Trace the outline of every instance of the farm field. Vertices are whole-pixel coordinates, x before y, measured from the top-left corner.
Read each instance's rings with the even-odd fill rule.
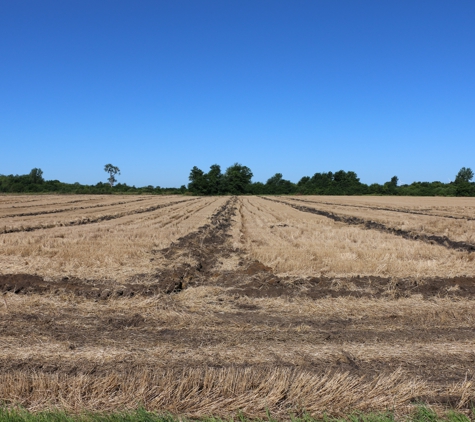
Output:
[[[318,197],[61,196],[0,196],[0,402],[36,411],[54,407],[71,411],[112,411],[139,407],[196,417],[244,415],[262,419],[268,410],[273,416],[343,414],[354,411],[394,411],[399,415],[409,414],[417,403],[469,411],[475,402],[475,231],[475,198]]]
[[[444,216],[451,218],[475,218],[475,211],[473,207],[473,198],[461,197],[454,197],[450,198],[440,197],[418,197],[382,196],[312,196],[295,196],[294,199],[299,199],[322,204],[338,205],[371,209],[390,210],[413,213]]]

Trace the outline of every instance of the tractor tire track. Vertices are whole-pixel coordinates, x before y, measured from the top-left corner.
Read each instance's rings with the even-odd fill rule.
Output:
[[[231,295],[270,296],[279,296],[286,293],[291,294],[289,289],[282,289],[274,283],[279,280],[272,273],[270,268],[257,261],[247,259],[241,250],[233,248],[229,240],[229,233],[236,210],[237,198],[232,197],[211,216],[209,223],[182,237],[166,248],[152,251],[159,258],[165,258],[164,267],[152,275],[137,275],[132,277],[129,282],[118,285],[114,282],[86,280],[65,277],[60,281],[48,281],[38,275],[20,274],[0,275],[0,292],[19,294],[71,294],[88,298],[101,299],[141,296],[178,293],[187,288],[203,285],[216,285],[238,289],[229,291]],[[221,259],[230,257],[236,254],[240,260],[238,269],[234,271],[222,271],[214,269]],[[145,277],[150,281],[146,283],[142,281]]]
[[[462,217],[446,215],[434,214],[415,211],[401,209],[397,208],[375,207],[360,205],[341,204],[337,203],[325,202],[320,202],[301,199],[292,197],[291,200],[314,204],[320,204],[334,206],[338,206],[354,208],[358,208],[367,209],[375,211],[386,211],[398,213],[402,213],[418,215],[441,218],[446,218],[460,220],[471,221],[475,221],[475,218],[469,217]]]
[[[256,260],[252,260],[245,251],[231,245],[229,232],[233,223],[232,217],[238,212],[239,199],[232,197],[209,218],[209,223],[182,237],[166,248],[150,251],[163,260],[165,265],[152,274],[138,274],[130,278],[128,282],[119,284],[113,280],[106,281],[84,280],[66,277],[59,281],[50,281],[36,275],[24,274],[14,274],[0,275],[0,292],[23,295],[34,294],[51,294],[55,295],[68,294],[96,300],[107,300],[113,298],[130,298],[136,296],[153,296],[163,294],[178,294],[187,288],[208,285],[224,287],[230,299],[242,297],[252,298],[275,297],[306,297],[316,300],[324,298],[349,297],[370,298],[398,298],[419,295],[427,299],[434,297],[475,298],[475,277],[434,278],[421,280],[398,279],[371,276],[363,277],[351,277],[335,279],[323,276],[302,278],[275,275],[271,268]],[[221,259],[233,258],[240,262],[232,269],[219,269]],[[316,213],[321,215],[318,210],[305,207],[299,211]],[[333,215],[337,221],[345,221],[338,216]],[[362,224],[352,219],[349,224]],[[289,206],[293,205],[281,202]]]
[[[427,243],[440,245],[447,248],[469,252],[475,252],[475,245],[464,242],[456,241],[450,239],[444,236],[428,235],[392,228],[380,223],[370,220],[366,220],[362,218],[339,215],[328,211],[325,211],[310,207],[293,204],[283,201],[262,197],[264,199],[273,202],[281,203],[303,212],[307,212],[326,217],[338,222],[342,222],[349,225],[355,225],[362,226],[367,229],[376,230],[384,233],[388,233],[397,236],[410,240],[422,241]]]
[[[16,204],[9,207],[1,207],[4,208],[9,208],[13,209],[20,208],[33,208],[37,206],[50,205],[67,205],[75,203],[86,202],[89,200],[86,198],[78,199],[69,201],[49,203],[47,204],[42,204],[41,201],[45,198],[39,198],[34,200],[28,201],[20,201],[22,202],[15,201],[5,202],[1,202],[1,205]],[[35,202],[40,202],[39,204],[35,204]],[[31,204],[29,205],[23,205],[25,204]],[[57,195],[61,195],[63,194],[59,194]]]
[[[99,204],[88,206],[79,206],[67,208],[41,211],[20,213],[15,214],[11,214],[0,216],[0,219],[7,218],[22,217],[31,216],[35,216],[60,213],[78,210],[83,210],[99,208],[127,204],[131,204],[144,201],[151,198],[139,198],[141,199],[130,201],[123,201],[105,204]]]
[[[167,264],[164,269],[156,272],[152,277],[152,281],[145,283],[140,281],[145,276],[141,275],[134,276],[129,282],[118,285],[113,281],[108,282],[83,280],[65,277],[60,281],[47,281],[42,277],[36,275],[22,274],[14,274],[0,275],[0,292],[10,292],[16,294],[62,294],[67,293],[88,298],[107,299],[113,297],[151,296],[163,293],[169,294],[178,292],[191,285],[199,285],[208,277],[209,271],[216,263],[229,236],[226,232],[230,227],[232,222],[231,218],[235,211],[236,198],[231,198],[210,217],[210,223],[203,226],[179,239],[168,247],[164,249],[152,251],[155,255],[161,255],[167,259]],[[186,257],[186,262],[180,263],[180,257]],[[190,259],[197,262],[194,266],[189,264]],[[193,198],[182,202],[189,202],[197,199]]]
[[[200,198],[193,198],[190,199],[152,206],[140,209],[116,213],[117,214],[102,215],[94,217],[89,217],[78,219],[57,223],[49,223],[32,226],[22,227],[24,226],[9,228],[5,226],[2,230],[0,227],[0,235],[5,234],[23,232],[28,232],[59,227],[66,227],[90,224],[117,219],[122,217],[156,211],[156,210],[174,205],[191,201],[195,201]]]

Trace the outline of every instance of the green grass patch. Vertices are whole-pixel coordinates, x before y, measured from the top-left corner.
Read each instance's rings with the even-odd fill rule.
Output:
[[[75,414],[52,410],[53,411],[30,412],[23,409],[14,409],[0,408],[0,422],[281,422],[280,418],[275,418],[270,415],[264,419],[249,419],[241,415],[227,419],[212,417],[193,419],[151,412],[141,409],[132,411],[109,413],[87,413]],[[451,410],[446,412],[443,416],[438,415],[432,410],[424,406],[419,406],[412,415],[396,418],[392,412],[376,413],[360,413],[350,414],[344,417],[337,417],[325,416],[321,418],[314,418],[308,415],[300,417],[289,416],[290,422],[471,422],[475,420],[475,410],[469,415]]]

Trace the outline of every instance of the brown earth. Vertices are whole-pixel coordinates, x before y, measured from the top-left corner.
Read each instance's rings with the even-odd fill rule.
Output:
[[[432,244],[437,244],[452,249],[461,250],[471,252],[475,252],[475,245],[464,242],[456,241],[452,240],[445,236],[428,235],[420,233],[416,233],[400,229],[396,229],[374,221],[352,216],[345,216],[322,210],[317,209],[313,207],[301,206],[278,200],[267,198],[263,198],[267,200],[282,203],[300,211],[311,213],[329,218],[335,221],[342,222],[351,225],[360,225],[367,229],[377,230],[383,232],[388,233],[405,238],[405,239],[423,241]]]
[[[68,293],[89,298],[107,299],[113,297],[153,296],[162,293],[177,293],[189,287],[208,285],[229,287],[228,294],[258,298],[263,297],[308,297],[313,299],[345,297],[357,297],[376,298],[387,297],[396,298],[420,295],[426,299],[432,297],[475,298],[475,277],[434,278],[418,280],[399,279],[376,277],[355,277],[337,278],[317,277],[302,279],[291,277],[278,277],[272,273],[272,269],[257,261],[247,258],[244,252],[231,246],[228,242],[232,218],[235,214],[236,198],[232,198],[211,217],[210,223],[181,238],[167,248],[153,252],[166,259],[168,268],[160,269],[154,276],[154,280],[142,284],[140,275],[135,276],[127,283],[119,284],[113,280],[108,283],[91,280],[83,280],[65,277],[60,281],[45,281],[42,277],[26,274],[16,274],[0,275],[0,292],[11,292],[15,294],[50,294]],[[314,213],[350,224],[364,224],[366,228],[388,231],[393,234],[414,240],[433,241],[436,236],[422,236],[416,237],[400,230],[389,229],[378,223],[365,221],[358,218],[347,218],[311,208],[303,207],[281,202],[301,211]],[[218,271],[214,268],[218,262],[233,255],[239,257],[238,267],[232,270]],[[460,247],[461,242],[451,242],[457,245],[444,243],[445,247]],[[181,262],[182,256],[196,263]],[[438,243],[446,242],[447,239],[438,239]],[[474,246],[462,244],[470,248]]]
[[[305,278],[277,277],[271,269],[231,244],[229,234],[239,199],[233,197],[212,216],[210,223],[181,238],[167,248],[154,251],[154,255],[165,264],[145,282],[140,274],[120,285],[113,281],[82,280],[65,277],[59,281],[50,281],[31,274],[0,275],[0,288],[5,302],[0,305],[0,383],[19,378],[29,390],[0,389],[0,401],[38,408],[54,405],[76,410],[93,406],[82,389],[66,398],[49,393],[43,402],[33,401],[35,392],[54,381],[66,391],[68,383],[80,382],[108,384],[93,393],[109,397],[124,393],[127,382],[134,384],[140,376],[147,380],[166,372],[173,379],[194,380],[185,398],[177,394],[183,404],[192,397],[203,404],[185,407],[172,400],[158,409],[203,416],[210,407],[201,395],[213,384],[215,398],[228,397],[228,404],[212,408],[215,415],[226,415],[244,408],[244,414],[264,417],[267,408],[285,416],[300,403],[315,397],[317,389],[300,398],[291,387],[274,400],[259,382],[269,384],[302,378],[327,380],[323,388],[345,396],[331,380],[352,380],[348,387],[358,389],[358,382],[367,382],[372,387],[361,387],[361,396],[352,403],[353,409],[388,407],[389,402],[381,399],[384,395],[397,397],[397,406],[408,406],[419,401],[468,409],[474,401],[473,391],[463,383],[475,376],[475,313],[471,302],[475,297],[475,277],[412,280],[371,277],[333,278]],[[231,407],[230,397],[238,396],[238,377],[231,388],[224,381],[229,374],[251,380],[246,388],[263,402],[237,400]],[[417,380],[418,384],[400,393],[385,393],[384,384],[396,372],[399,387]],[[377,385],[384,387],[377,400],[365,402]],[[313,405],[311,401],[305,406],[316,414],[329,404]],[[342,403],[330,405],[335,415],[346,409]],[[156,381],[145,381],[141,388],[158,389]],[[144,405],[156,410],[153,399],[143,400]],[[287,204],[308,213],[317,210]],[[232,258],[235,266],[222,266],[223,262]],[[275,370],[280,371],[275,379],[268,378]],[[367,224],[363,222],[340,220],[352,224]],[[161,389],[154,397],[165,394]]]
[[[293,200],[306,203],[317,204],[315,205],[321,204],[335,206],[339,206],[355,208],[359,208],[371,210],[377,210],[393,212],[427,216],[434,217],[453,219],[459,220],[474,221],[475,219],[471,217],[467,216],[463,216],[443,215],[435,213],[427,212],[398,208],[391,208],[380,206],[369,206],[353,204],[345,204],[333,202],[322,201],[318,202],[299,198],[292,197]]]
[[[175,202],[170,202],[165,204],[155,205],[143,208],[134,209],[129,211],[120,212],[112,214],[99,215],[90,217],[70,219],[65,221],[35,225],[29,225],[17,227],[7,227],[6,225],[0,230],[0,234],[25,232],[29,232],[54,228],[59,226],[64,227],[76,226],[103,222],[118,219],[126,216],[142,214],[151,212],[177,204],[197,200],[194,198],[190,199],[187,199]],[[32,215],[40,215],[49,214],[49,212],[37,212],[32,214],[26,214],[27,216]],[[91,209],[102,207],[102,205],[98,206],[90,207],[81,207],[80,210]],[[104,205],[106,206],[117,205],[116,203]],[[60,210],[59,213],[65,212],[70,210]],[[119,204],[132,203],[129,201],[120,203]],[[15,215],[14,217],[19,217],[19,215]]]
[[[86,206],[76,206],[72,207],[64,208],[64,203],[62,208],[54,209],[49,209],[37,211],[32,211],[1,215],[0,218],[8,218],[17,217],[32,216],[61,213],[73,211],[87,210],[95,208],[99,208],[108,207],[116,205],[128,204],[136,202],[140,202],[146,200],[146,197],[130,201],[121,201],[103,204],[90,205]],[[82,202],[78,200],[69,202],[67,204]],[[47,204],[50,206],[55,204]]]

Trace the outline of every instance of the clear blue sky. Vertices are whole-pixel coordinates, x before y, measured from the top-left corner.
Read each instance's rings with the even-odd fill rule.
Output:
[[[46,179],[93,184],[107,179],[103,166],[109,162],[123,170],[118,180],[133,185],[179,186],[188,183],[189,170],[195,165],[206,171],[215,162],[224,168],[236,162],[249,166],[254,174],[253,181],[265,181],[278,171],[295,183],[303,176],[325,171],[354,170],[364,183],[384,182],[396,174],[402,184],[415,181],[452,180],[462,166],[475,168],[475,1],[471,0],[215,0],[40,0],[0,0],[0,174],[24,174],[34,167],[42,168]]]

